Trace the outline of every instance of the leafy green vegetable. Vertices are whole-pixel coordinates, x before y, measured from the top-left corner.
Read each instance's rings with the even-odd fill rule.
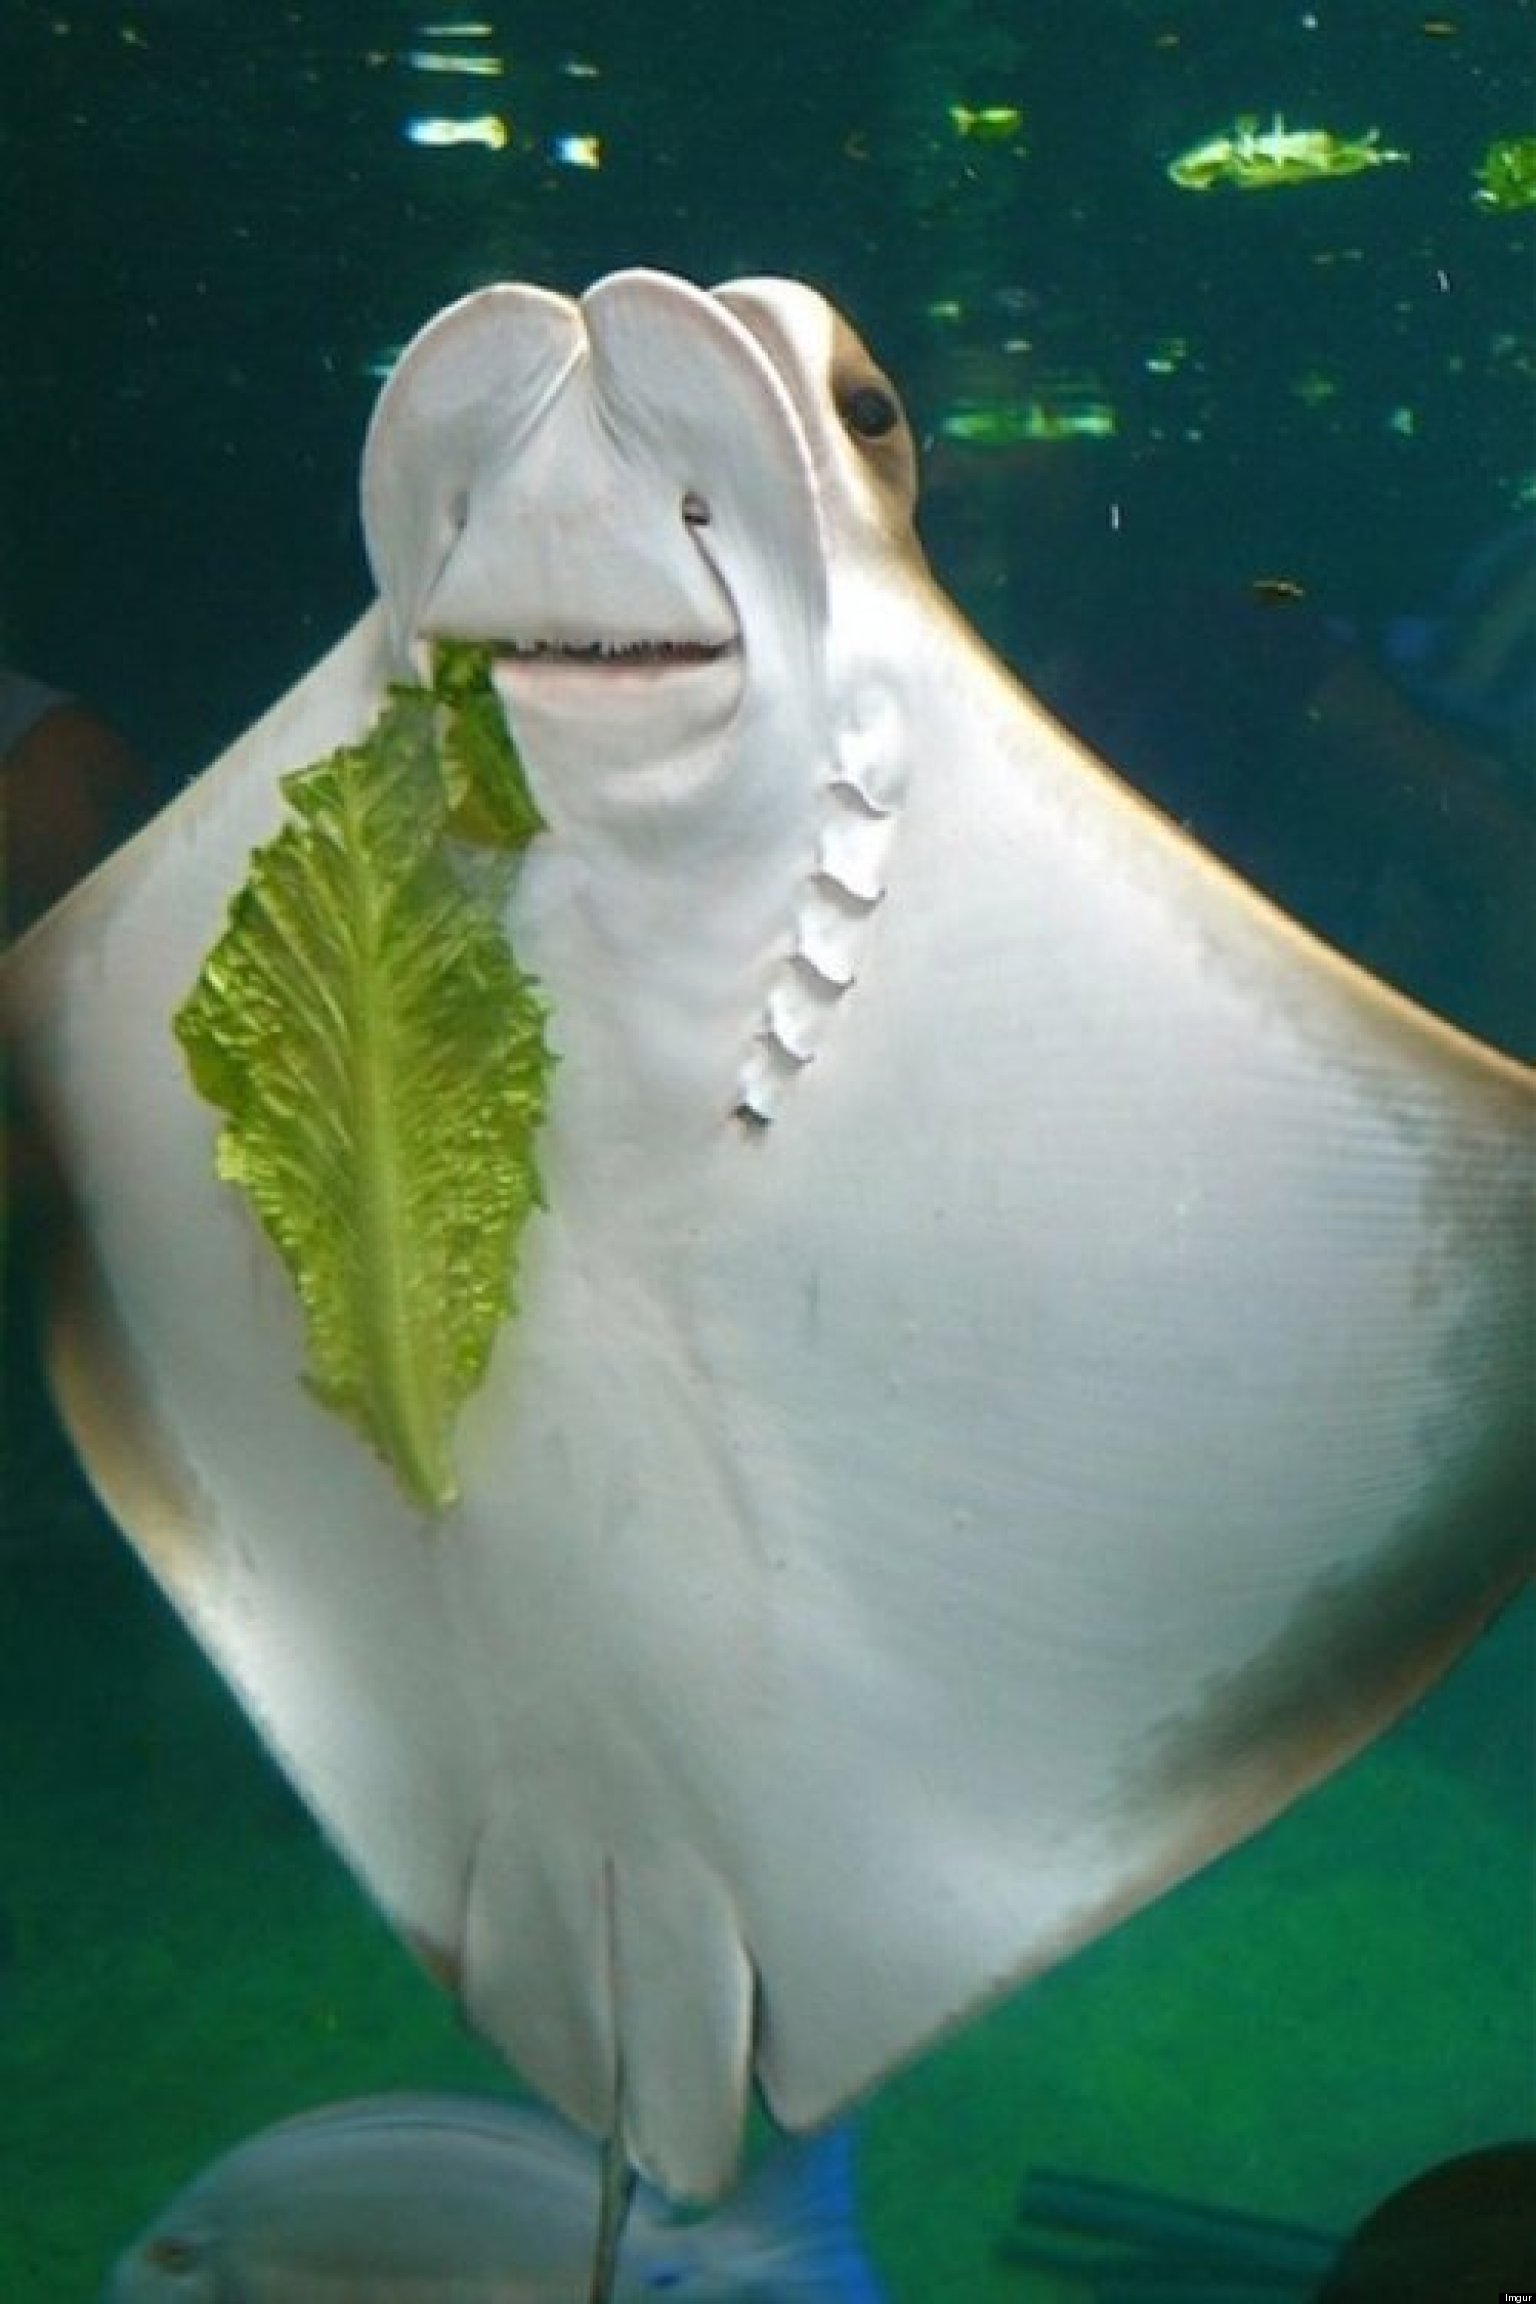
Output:
[[[216,1149],[219,1176],[243,1188],[289,1271],[306,1316],[311,1388],[379,1450],[414,1501],[443,1509],[457,1494],[449,1446],[458,1409],[483,1376],[499,1324],[513,1310],[516,1237],[540,1194],[533,1144],[545,1107],[550,1065],[541,998],[516,961],[488,896],[454,867],[454,839],[521,847],[540,826],[480,650],[452,649],[430,688],[396,687],[367,739],[283,780],[295,819],[254,855],[225,929],[174,1024],[198,1091],[228,1116]]]
[[[448,705],[440,766],[449,810],[449,831],[462,842],[520,851],[542,827],[490,676],[488,651],[470,644],[440,643],[435,660],[434,692]]]

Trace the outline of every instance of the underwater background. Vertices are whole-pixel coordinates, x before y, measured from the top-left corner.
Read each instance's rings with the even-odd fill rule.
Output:
[[[1536,819],[1535,8],[1518,0],[1437,9],[1395,0],[893,0],[877,14],[802,0],[432,10],[395,0],[6,1],[0,16],[0,655],[86,699],[129,735],[167,797],[308,666],[368,597],[354,492],[363,426],[392,353],[439,305],[494,277],[571,287],[632,262],[711,280],[760,271],[805,277],[846,310],[905,393],[926,460],[924,533],[940,576],[987,638],[1121,769],[1315,925],[1430,1003],[1528,1058],[1536,1053],[1536,939],[1526,873]],[[1339,2230],[1434,2160],[1536,2127],[1536,1604],[1525,1600],[1391,1736],[1265,1833],[894,2080],[858,2117],[861,2227],[894,2304],[1048,2304],[1060,2291],[1000,2254],[1025,2170],[1048,2164]],[[269,2119],[366,2089],[507,2085],[372,1914],[84,1486],[47,1407],[32,1339],[31,1277],[15,1255],[9,1281],[0,1570],[0,2300],[41,2304],[93,2297],[111,2255],[196,2165]],[[1309,181],[1190,189],[1169,164],[1215,144],[1238,173],[1253,139],[1311,130],[1360,146],[1371,160]]]

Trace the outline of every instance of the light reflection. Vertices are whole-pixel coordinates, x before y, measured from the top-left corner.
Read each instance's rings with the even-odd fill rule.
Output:
[[[493,151],[504,150],[509,142],[510,132],[507,122],[497,114],[486,114],[472,117],[417,116],[405,121],[403,132],[407,140],[419,146],[438,149],[466,146],[477,146]]]

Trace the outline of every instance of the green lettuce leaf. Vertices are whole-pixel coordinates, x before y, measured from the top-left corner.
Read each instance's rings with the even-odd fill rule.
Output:
[[[244,1190],[288,1270],[305,1313],[311,1389],[380,1451],[413,1501],[441,1510],[457,1495],[450,1445],[458,1409],[483,1376],[500,1323],[513,1311],[516,1237],[540,1195],[534,1149],[551,1067],[539,992],[518,966],[489,897],[456,869],[452,844],[482,820],[498,848],[523,844],[539,826],[481,651],[460,651],[433,689],[396,687],[367,739],[283,780],[294,819],[254,855],[223,934],[174,1024],[198,1091],[227,1116],[217,1145],[217,1174]],[[485,701],[495,706],[499,740],[486,724]]]
[[[463,842],[504,850],[521,850],[542,826],[491,678],[489,651],[472,643],[439,643],[434,660],[434,692],[446,704],[440,764],[452,835]]]

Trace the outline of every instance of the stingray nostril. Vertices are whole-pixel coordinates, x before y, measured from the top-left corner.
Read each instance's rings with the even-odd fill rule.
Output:
[[[701,527],[710,524],[712,515],[707,501],[696,492],[690,490],[684,494],[681,503],[681,511],[684,522],[692,527]]]

